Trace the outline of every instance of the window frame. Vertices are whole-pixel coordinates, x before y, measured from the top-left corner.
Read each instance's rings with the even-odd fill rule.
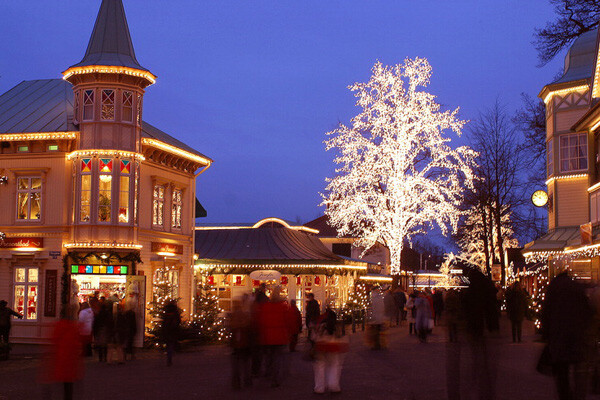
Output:
[[[40,303],[41,299],[40,292],[41,285],[40,281],[41,269],[39,266],[27,265],[15,265],[12,272],[12,281],[13,285],[12,296],[12,302],[13,310],[23,315],[22,321],[29,322],[37,322],[40,318]],[[35,318],[28,318],[28,313],[27,308],[25,305],[25,301],[29,301],[29,293],[31,287],[35,287]],[[22,313],[17,305],[17,288],[21,286],[23,287],[23,295],[24,303]],[[17,281],[17,272],[20,268],[25,270],[25,277],[23,281]],[[36,281],[30,281],[30,270],[36,270],[37,274],[37,278]]]
[[[95,112],[95,89],[86,89],[82,91],[83,96],[82,103],[82,121],[93,121]],[[86,110],[90,110],[91,115],[86,118],[86,114],[87,114]]]
[[[103,88],[100,93],[101,97],[100,102],[100,121],[116,121],[116,90],[113,88]],[[105,118],[105,113],[110,113],[112,109],[112,116]]]
[[[127,123],[133,123],[135,119],[134,116],[134,92],[130,90],[123,90],[121,93],[121,121]],[[125,114],[125,109],[130,109],[130,119],[125,118],[126,112]],[[126,95],[130,95],[127,100]]]
[[[184,193],[183,189],[175,187],[171,192],[171,228],[175,230],[181,230],[182,228],[183,216],[182,218],[183,210],[183,206],[184,202],[183,199]],[[176,194],[179,194],[179,200],[176,199]],[[178,221],[174,220],[178,217]],[[178,224],[175,223],[178,222]]]
[[[561,173],[570,173],[587,171],[589,167],[588,152],[588,142],[586,133],[572,133],[559,136],[559,165]],[[571,138],[577,137],[577,142],[574,147],[571,144]],[[577,164],[577,168],[572,169],[570,166],[574,159]],[[576,154],[573,158],[571,154],[573,148]],[[566,168],[562,168],[565,161],[569,167]],[[580,166],[582,159],[585,163],[585,167]],[[567,141],[566,150],[563,145],[563,141]],[[582,146],[584,147],[583,156],[580,155]],[[580,141],[583,137],[585,144],[582,145]],[[563,157],[563,153],[567,153],[567,157]]]
[[[109,157],[110,158],[98,157],[96,161],[97,165],[96,169],[97,173],[97,178],[95,179],[96,185],[96,190],[91,190],[96,199],[95,213],[95,217],[98,224],[114,224],[113,212],[115,201],[114,189],[115,177],[115,161],[120,159]],[[108,190],[101,190],[101,183],[103,175],[110,177],[110,184]],[[109,201],[109,205],[101,205],[101,192],[108,192],[110,196]],[[101,208],[108,208],[108,220],[101,220],[100,216]],[[104,160],[109,160],[106,165],[110,164],[110,172],[105,172],[101,171],[101,163],[104,163]]]
[[[154,183],[152,191],[153,196],[152,197],[152,227],[157,228],[164,229],[165,223],[165,208],[166,188],[166,184]],[[158,216],[157,212],[159,208],[155,207],[155,203],[160,206],[161,213],[160,213],[161,222],[158,221]],[[157,189],[162,189],[162,198],[159,196],[157,196]]]
[[[33,222],[38,223],[42,221],[43,215],[43,202],[42,204],[44,181],[42,174],[39,175],[35,174],[29,174],[27,175],[23,175],[17,176],[15,180],[16,190],[15,205],[16,203],[15,220],[19,223],[29,223]],[[26,218],[19,218],[19,195],[22,193],[29,193],[27,204]],[[31,219],[33,218],[28,218],[31,214],[32,194],[39,193],[39,218]],[[19,189],[19,181],[22,179],[28,179],[28,189]],[[32,179],[40,179],[40,185],[39,189],[32,189]]]

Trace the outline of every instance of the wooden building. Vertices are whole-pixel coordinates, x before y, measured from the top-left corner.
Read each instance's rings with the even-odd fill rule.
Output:
[[[7,207],[0,214],[0,229],[6,236],[0,243],[0,299],[6,299],[10,307],[26,316],[13,322],[12,339],[16,342],[43,342],[49,337],[52,324],[59,315],[61,303],[77,300],[83,301],[97,290],[101,296],[128,296],[137,299],[139,322],[143,326],[146,303],[152,299],[154,278],[168,279],[174,283],[174,294],[182,299],[180,305],[188,314],[192,304],[195,185],[197,176],[211,165],[212,160],[143,120],[143,98],[147,89],[157,78],[137,61],[121,0],[103,0],[83,59],[65,70],[61,79],[23,81],[0,96],[0,202]]]
[[[525,246],[523,253],[528,261],[548,263],[550,277],[564,269],[569,269],[581,279],[598,280],[600,265],[600,128],[600,59],[598,31],[594,30],[582,35],[574,42],[566,56],[563,74],[560,78],[544,87],[539,96],[546,104],[546,174],[548,222],[548,233]]]

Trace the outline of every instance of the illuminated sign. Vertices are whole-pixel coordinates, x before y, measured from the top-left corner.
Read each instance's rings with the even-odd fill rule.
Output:
[[[152,242],[151,244],[151,248],[152,252],[159,253],[183,254],[183,245],[174,244],[157,242]]]
[[[39,248],[43,248],[43,238],[35,237],[8,237],[1,241],[0,242],[0,248],[32,248],[30,249]]]
[[[73,264],[71,267],[71,274],[87,274],[110,275],[126,275],[129,270],[128,266],[122,265],[77,265]]]

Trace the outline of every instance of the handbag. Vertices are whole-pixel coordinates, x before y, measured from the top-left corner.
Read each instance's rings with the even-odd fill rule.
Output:
[[[553,374],[552,367],[552,363],[549,345],[546,344],[539,358],[536,366],[536,370],[540,373],[547,376],[552,376]]]

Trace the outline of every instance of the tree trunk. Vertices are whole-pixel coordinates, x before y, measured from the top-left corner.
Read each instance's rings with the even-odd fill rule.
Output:
[[[495,212],[496,233],[498,250],[501,268],[501,284],[503,287],[506,283],[505,256],[503,249],[503,240],[501,228],[502,228],[501,221],[501,210],[499,206],[497,206]],[[498,201],[495,203],[498,205]]]
[[[485,206],[482,203],[481,208],[481,212],[483,227],[483,240],[484,244],[485,264],[485,270],[487,275],[490,276],[491,272],[490,263],[489,240],[488,239],[488,231],[487,214]]]

